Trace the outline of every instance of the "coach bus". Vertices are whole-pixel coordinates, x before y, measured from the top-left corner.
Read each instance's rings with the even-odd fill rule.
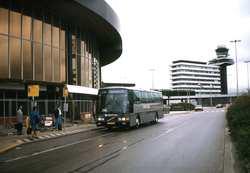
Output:
[[[159,118],[163,118],[163,100],[161,92],[140,90],[138,89],[134,89],[122,87],[107,87],[99,90],[98,94],[97,105],[97,111],[96,122],[97,126],[105,126],[111,129],[115,126],[122,126],[128,128],[134,126],[138,128],[141,124],[150,122],[157,123]]]

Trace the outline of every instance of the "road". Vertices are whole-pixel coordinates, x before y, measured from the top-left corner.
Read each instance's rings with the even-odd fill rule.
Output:
[[[138,129],[122,130],[124,129],[115,129],[109,132],[107,129],[91,131],[33,143],[24,144],[17,148],[11,149],[4,153],[0,154],[0,168],[1,172],[34,172],[38,173],[43,172],[61,172],[77,173],[92,172],[96,173],[113,172],[126,173],[130,172],[147,173],[155,172],[162,173],[174,173],[185,172],[189,173],[222,172],[223,166],[223,135],[225,127],[225,108],[219,109],[212,108],[206,109],[202,112],[195,112],[188,114],[183,114],[166,116],[156,124],[150,124],[144,125]]]

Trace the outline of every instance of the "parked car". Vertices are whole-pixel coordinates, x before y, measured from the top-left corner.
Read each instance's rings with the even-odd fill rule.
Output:
[[[218,104],[217,103],[216,108],[223,108],[223,105],[222,104]]]
[[[203,109],[202,105],[196,105],[195,107],[195,111],[200,111],[198,110],[203,111]]]

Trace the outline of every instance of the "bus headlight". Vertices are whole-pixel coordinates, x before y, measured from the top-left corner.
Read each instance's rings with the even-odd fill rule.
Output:
[[[118,121],[124,121],[129,120],[129,118],[121,117],[123,118],[118,118]]]
[[[98,120],[99,121],[104,121],[104,118],[99,117]]]

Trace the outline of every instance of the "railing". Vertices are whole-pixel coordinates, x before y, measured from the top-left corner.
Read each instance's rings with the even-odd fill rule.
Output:
[[[68,126],[72,126],[77,123],[82,123],[88,121],[94,122],[93,121],[93,110],[92,110],[94,102],[91,100],[66,100],[66,103],[68,108],[67,112],[64,108],[66,108],[64,100],[35,100],[15,99],[0,99],[0,133],[7,133],[11,136],[15,130],[13,129],[16,122],[16,113],[20,105],[24,108],[22,109],[23,115],[23,121],[24,125],[25,123],[26,118],[30,116],[29,115],[32,110],[33,105],[37,106],[39,114],[41,118],[48,116],[53,117],[54,115],[54,111],[57,107],[58,103],[59,104],[61,105],[62,117],[62,124],[67,123],[64,125]],[[55,120],[55,118],[52,119]],[[65,117],[65,122],[64,120]],[[7,131],[5,130],[8,129]]]

